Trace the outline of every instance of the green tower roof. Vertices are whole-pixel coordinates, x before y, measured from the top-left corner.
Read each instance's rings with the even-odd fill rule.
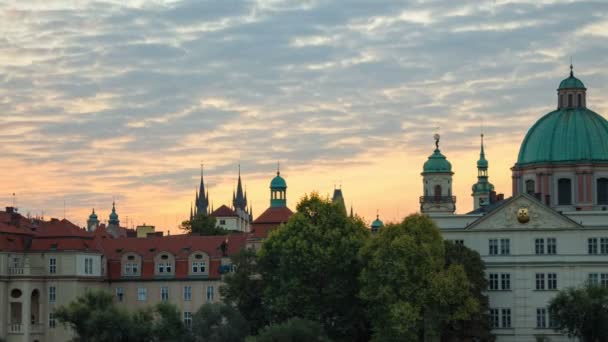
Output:
[[[280,176],[280,172],[277,171],[277,176],[276,176],[271,180],[270,187],[272,189],[286,189],[287,187],[285,179]]]
[[[567,78],[561,81],[558,90],[565,89],[586,89],[582,81],[581,82],[578,78],[574,77],[573,71],[573,67],[571,64],[570,68],[571,68],[570,76]]]
[[[585,161],[590,162],[608,162],[608,121],[598,114],[586,108],[561,108],[543,116],[530,128],[521,145],[516,166],[547,163],[564,163]]]
[[[92,209],[92,212],[89,217],[90,220],[97,220],[98,218],[97,214],[96,214],[94,209]]]
[[[433,154],[429,156],[427,161],[424,163],[423,170],[424,173],[451,173],[451,164],[441,152],[437,147]]]

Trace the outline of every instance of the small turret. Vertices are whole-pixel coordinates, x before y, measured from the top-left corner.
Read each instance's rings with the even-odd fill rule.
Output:
[[[377,233],[384,225],[384,224],[379,218],[379,214],[377,214],[376,220],[373,221],[371,225],[371,229],[372,233]]]
[[[270,185],[271,198],[270,201],[270,207],[287,207],[286,202],[286,193],[287,185],[285,180],[280,174],[280,168],[277,164],[277,172],[275,177],[271,180]]]
[[[108,225],[111,226],[119,227],[120,226],[120,222],[118,214],[116,212],[115,206],[115,202],[113,201],[112,207],[112,211],[110,215],[109,216]]]
[[[424,164],[422,173],[423,179],[423,188],[424,194],[420,198],[421,212],[430,214],[435,213],[454,213],[455,207],[456,197],[452,195],[452,178],[453,174],[451,164],[441,152],[439,148],[440,137],[439,133],[434,135],[436,148],[433,153]]]
[[[472,195],[474,199],[474,210],[484,206],[491,204],[491,194],[494,190],[494,186],[488,181],[488,162],[485,157],[483,134],[481,134],[481,140],[480,157],[477,162],[478,176],[478,181],[472,187]]]
[[[99,226],[100,220],[99,222],[98,217],[95,212],[95,209],[93,208],[91,213],[87,221],[87,230],[90,232],[92,232],[96,230]]]

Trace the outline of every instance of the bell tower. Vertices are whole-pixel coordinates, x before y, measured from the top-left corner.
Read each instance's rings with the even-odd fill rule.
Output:
[[[422,213],[431,214],[452,214],[455,210],[456,197],[452,195],[452,178],[453,174],[451,164],[441,152],[439,148],[440,137],[439,133],[434,135],[436,148],[424,164],[422,173],[423,181],[423,196],[420,197],[420,209]]]

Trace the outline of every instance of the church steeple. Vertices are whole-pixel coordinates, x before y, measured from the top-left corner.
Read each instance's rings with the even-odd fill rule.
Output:
[[[196,201],[195,205],[196,209],[194,214],[197,215],[201,214],[208,215],[209,213],[209,199],[208,192],[205,188],[204,177],[204,173],[203,164],[201,164],[201,175],[199,189],[197,193]]]
[[[114,226],[119,227],[120,223],[119,217],[117,213],[116,212],[115,203],[113,200],[112,207],[112,211],[110,215],[109,216],[108,225],[110,226]]]
[[[87,221],[87,230],[90,232],[94,231],[98,228],[100,220],[99,222],[98,217],[95,212],[95,209],[93,208],[91,213]]]
[[[286,207],[286,191],[287,187],[286,182],[283,177],[280,176],[280,171],[279,164],[277,164],[277,169],[276,176],[271,180],[270,187],[270,196],[271,194],[270,205],[272,207]]]
[[[484,135],[483,132],[480,136],[481,138],[480,157],[477,163],[478,175],[478,179],[477,183],[472,186],[472,195],[474,199],[474,209],[477,209],[481,207],[486,205],[491,204],[490,197],[492,191],[494,191],[494,187],[488,180],[488,162],[485,157],[484,142]]]
[[[244,195],[241,177],[240,163],[238,169],[238,178],[237,185],[236,194],[233,195],[233,206],[235,210],[240,208],[243,212],[247,212],[247,203],[245,195]]]
[[[421,174],[423,177],[423,188],[424,194],[420,198],[421,212],[429,214],[438,213],[454,213],[455,209],[456,197],[452,195],[452,178],[453,174],[451,164],[439,149],[440,135],[435,133],[434,138],[436,147],[433,153],[429,156],[427,161],[423,164],[423,171]]]

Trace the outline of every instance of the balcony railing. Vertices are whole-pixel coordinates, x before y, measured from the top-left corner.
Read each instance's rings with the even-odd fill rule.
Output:
[[[420,199],[420,203],[423,204],[435,204],[452,203],[456,203],[456,196],[421,196]]]
[[[8,271],[9,276],[23,276],[36,275],[36,276],[40,275],[44,275],[45,270],[44,267],[10,267],[9,266]]]
[[[44,324],[38,323],[33,323],[32,325],[31,323],[30,330],[31,334],[43,334],[44,332]]]
[[[11,334],[22,334],[23,332],[23,324],[19,323],[12,323],[8,325],[8,333]]]

